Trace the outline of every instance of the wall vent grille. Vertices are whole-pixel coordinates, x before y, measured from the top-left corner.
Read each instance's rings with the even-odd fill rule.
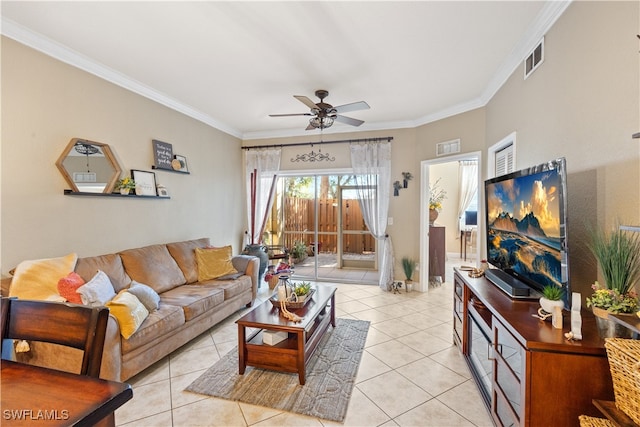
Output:
[[[526,79],[541,65],[544,60],[544,37],[530,53],[527,57],[524,62],[524,79]]]
[[[441,156],[450,154],[459,153],[460,151],[460,138],[455,140],[439,143],[436,146],[436,156]]]

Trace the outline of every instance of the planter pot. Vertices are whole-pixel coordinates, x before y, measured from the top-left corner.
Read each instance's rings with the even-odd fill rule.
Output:
[[[614,321],[609,319],[609,311],[596,307],[592,307],[593,314],[595,316],[599,334],[600,334],[601,338],[633,338],[633,331]],[[618,316],[629,316],[630,322],[637,320],[637,316],[634,314],[615,314]]]
[[[437,210],[435,209],[429,209],[429,224],[432,225],[433,225],[439,214]]]
[[[122,188],[120,190],[120,194],[123,195],[128,195],[130,193],[130,189],[126,189]]]
[[[541,297],[539,301],[541,306],[544,311],[550,314],[553,314],[555,306],[556,307],[560,307],[561,309],[564,308],[564,303],[561,299],[556,301],[547,299],[548,298]]]

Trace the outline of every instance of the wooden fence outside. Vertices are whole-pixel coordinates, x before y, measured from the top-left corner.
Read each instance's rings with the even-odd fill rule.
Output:
[[[271,233],[272,244],[281,244],[289,248],[293,246],[295,241],[301,241],[310,247],[314,241],[315,216],[314,199],[298,198],[285,198],[282,214],[274,204],[267,228]],[[320,252],[337,253],[338,222],[338,199],[318,199],[318,243]],[[346,231],[367,231],[359,204],[356,200],[342,200],[342,228]],[[362,234],[343,234],[343,253],[362,253],[375,251],[375,239],[367,232]],[[285,217],[284,227],[280,227],[281,217]]]

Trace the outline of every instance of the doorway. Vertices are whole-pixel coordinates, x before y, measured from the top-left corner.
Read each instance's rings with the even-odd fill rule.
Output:
[[[370,233],[363,219],[354,184],[354,175],[347,172],[341,174],[333,173],[297,174],[289,174],[278,177],[273,207],[270,213],[263,239],[268,245],[278,246],[289,249],[304,246],[306,256],[295,260],[293,277],[301,280],[334,281],[377,284],[378,280],[376,241]]]
[[[429,267],[432,261],[429,255],[430,243],[436,243],[430,241],[429,212],[429,183],[440,177],[432,173],[436,166],[445,165],[451,165],[455,171],[459,162],[475,160],[478,164],[477,173],[478,190],[477,195],[477,207],[483,206],[483,196],[480,190],[482,181],[481,176],[481,152],[468,153],[421,161],[421,201],[420,224],[420,265],[425,267],[420,269],[420,283],[429,284],[432,279],[429,273]],[[435,224],[445,227],[445,254],[453,251],[457,253],[462,244],[467,245],[461,240],[458,213],[459,198],[458,191],[459,185],[457,175],[447,177],[448,188],[452,188],[456,191],[450,191],[447,198],[443,203],[446,207],[440,212]],[[469,257],[470,261],[478,264],[480,256],[481,240],[480,233],[476,235],[476,240]],[[483,224],[482,215],[477,215],[477,230],[482,230]],[[429,285],[423,285],[423,289],[428,291]],[[464,233],[462,239],[467,238]]]

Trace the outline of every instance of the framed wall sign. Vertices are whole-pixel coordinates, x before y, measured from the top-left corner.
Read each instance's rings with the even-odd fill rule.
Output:
[[[157,140],[152,140],[155,167],[159,169],[165,169],[172,170],[172,166],[173,154],[172,144],[164,142]]]
[[[149,196],[157,196],[156,187],[155,173],[147,171],[137,170],[131,170],[131,175],[136,185],[136,195]]]

